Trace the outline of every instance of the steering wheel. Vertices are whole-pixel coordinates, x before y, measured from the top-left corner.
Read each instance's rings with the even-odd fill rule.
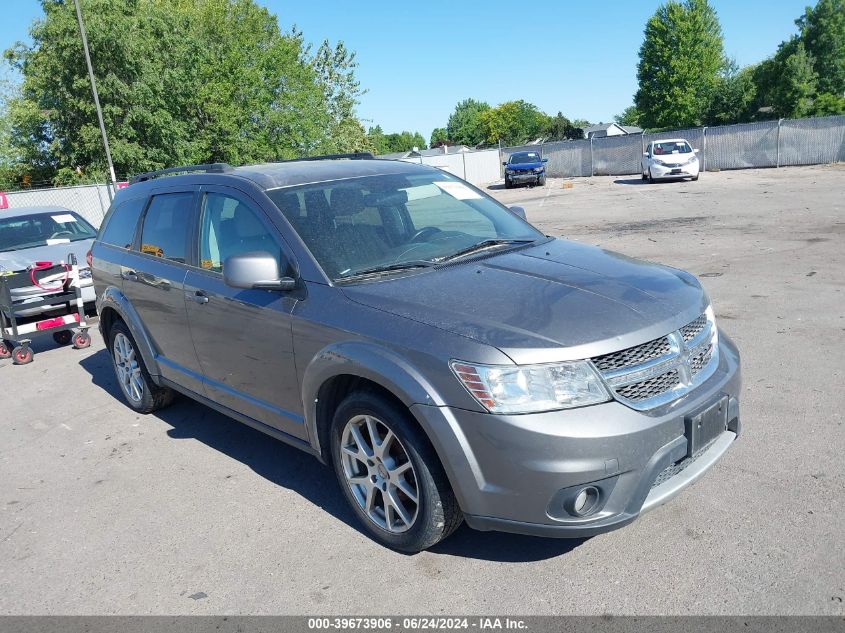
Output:
[[[72,236],[73,234],[72,232],[68,231],[60,231],[52,234],[49,239],[56,239],[61,236]]]
[[[428,226],[421,229],[415,232],[415,234],[411,237],[410,242],[415,242],[419,241],[422,237],[426,237],[443,231],[437,227]]]

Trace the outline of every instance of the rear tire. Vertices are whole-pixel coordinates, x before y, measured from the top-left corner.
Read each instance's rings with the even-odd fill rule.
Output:
[[[451,534],[462,522],[462,514],[441,464],[432,446],[405,408],[377,394],[370,392],[354,392],[341,402],[334,414],[330,435],[330,447],[334,470],[343,493],[365,531],[380,544],[399,551],[414,553],[427,549]]]
[[[127,404],[137,412],[145,414],[153,412],[170,404],[174,398],[174,392],[169,388],[156,385],[152,380],[146,368],[135,341],[124,321],[116,321],[109,330],[109,350],[111,354],[117,382]]]

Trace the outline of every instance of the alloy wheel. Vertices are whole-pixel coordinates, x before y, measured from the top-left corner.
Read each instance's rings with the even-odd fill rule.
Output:
[[[414,526],[419,510],[419,486],[417,476],[407,452],[398,438],[382,421],[372,415],[356,415],[346,423],[341,436],[341,451],[342,469],[349,488],[359,507],[371,522],[389,533],[402,533]]]
[[[136,352],[130,340],[123,333],[118,332],[114,338],[113,347],[113,357],[118,381],[126,396],[132,401],[138,403],[142,401],[144,393],[144,384],[139,363],[136,357]]]

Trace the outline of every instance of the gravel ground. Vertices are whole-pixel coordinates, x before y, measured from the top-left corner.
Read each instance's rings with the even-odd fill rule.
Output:
[[[702,277],[723,327],[741,347],[744,364],[743,437],[702,481],[626,528],[587,540],[547,540],[462,529],[430,552],[408,557],[379,547],[357,530],[329,471],[307,456],[184,398],[156,416],[137,416],[120,399],[99,333],[85,352],[38,343],[35,363],[20,368],[0,360],[0,613],[31,614],[411,613],[628,614],[845,614],[845,441],[843,380],[845,337],[845,165],[818,167],[707,173],[696,183],[645,184],[631,178],[551,179],[545,188],[506,190],[494,184],[489,191],[505,203],[524,205],[530,220],[545,231],[687,269]]]

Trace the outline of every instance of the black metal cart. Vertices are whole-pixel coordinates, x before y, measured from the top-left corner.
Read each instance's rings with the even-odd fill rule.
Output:
[[[52,264],[21,272],[11,273],[0,273],[0,359],[12,358],[14,364],[22,365],[32,362],[33,354],[30,344],[32,335],[51,333],[56,343],[63,345],[70,343],[77,349],[88,348],[91,343],[81,290],[79,267],[75,255],[69,254],[68,263]],[[34,300],[22,299],[15,300],[12,290],[29,287],[35,285],[45,291]],[[54,306],[47,313],[32,317],[19,316],[21,312],[44,306]],[[51,283],[44,283],[44,279],[52,279]]]

